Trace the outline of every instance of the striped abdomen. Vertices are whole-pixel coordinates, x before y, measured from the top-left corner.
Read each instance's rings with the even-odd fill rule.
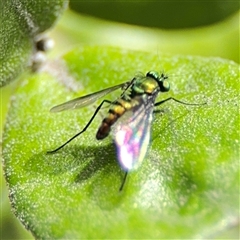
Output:
[[[120,117],[128,110],[132,107],[132,103],[127,101],[123,99],[118,99],[114,104],[112,108],[110,108],[108,112],[108,116],[102,120],[101,126],[100,126],[96,135],[96,137],[98,140],[103,139],[106,137],[107,137],[111,130],[111,127],[118,119]]]

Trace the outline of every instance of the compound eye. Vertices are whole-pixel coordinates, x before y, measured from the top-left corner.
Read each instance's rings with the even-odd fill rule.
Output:
[[[166,92],[170,90],[170,83],[168,81],[164,80],[163,79],[161,87],[159,88],[161,88],[161,92]]]

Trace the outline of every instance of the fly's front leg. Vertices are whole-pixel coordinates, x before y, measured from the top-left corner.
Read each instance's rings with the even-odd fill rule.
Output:
[[[99,106],[97,108],[89,121],[83,129],[83,130],[78,133],[72,137],[63,144],[57,148],[51,151],[46,152],[49,153],[54,153],[61,149],[62,148],[74,139],[80,135],[84,132],[85,132],[92,122],[99,111],[102,107],[104,103],[106,103],[111,104],[112,102],[108,100],[103,100]]]
[[[184,102],[172,97],[168,97],[170,98],[165,99],[154,104],[155,107],[160,105],[170,100],[172,100],[181,104],[188,105],[196,105],[194,106],[204,105],[208,103],[199,103],[201,104],[197,103],[190,103]]]

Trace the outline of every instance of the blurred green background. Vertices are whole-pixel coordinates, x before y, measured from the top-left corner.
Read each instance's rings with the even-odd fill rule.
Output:
[[[116,21],[124,23],[148,27],[171,29],[191,28],[195,27],[206,26],[222,20],[237,11],[239,7],[239,1],[217,1],[219,0],[205,1],[166,1],[162,0],[156,1],[107,1],[92,1],[84,0],[82,1],[70,1],[70,7],[80,13],[86,14],[112,21]]]
[[[229,45],[219,43],[218,47],[221,57],[225,57],[233,60],[239,63],[239,36],[234,32],[239,24],[239,2],[237,1],[177,1],[159,1],[155,2],[149,1],[140,2],[136,1],[127,2],[119,1],[106,1],[90,2],[86,0],[84,1],[70,1],[70,9],[74,10],[77,14],[67,11],[60,20],[56,27],[51,30],[50,34],[54,39],[56,45],[54,50],[50,53],[50,57],[55,57],[68,50],[76,44],[88,45],[89,44],[114,44],[100,35],[99,28],[102,29],[110,28],[106,36],[116,35],[120,33],[113,30],[116,28],[129,29],[129,26],[134,25],[132,29],[136,28],[137,32],[143,32],[136,37],[140,43],[134,42],[133,46],[144,50],[155,51],[164,51],[160,46],[156,48],[157,45],[148,40],[155,37],[157,43],[159,39],[155,36],[159,36],[163,39],[163,43],[159,42],[160,45],[166,46],[166,52],[171,52],[177,54],[187,53],[187,49],[183,49],[185,38],[187,39],[186,46],[189,47],[189,54],[193,53],[196,49],[196,54],[207,56],[212,56],[216,53],[205,50],[211,48],[211,44],[207,45],[210,42],[206,41],[206,48],[202,48],[198,49],[200,45],[189,46],[189,41],[197,41],[199,36],[203,41],[219,34],[218,26],[221,26],[222,31],[233,30],[229,34]],[[33,239],[30,233],[25,230],[10,210],[10,205],[6,185],[1,169],[1,186],[2,190],[1,201],[1,239]],[[1,89],[1,120],[0,133],[2,137],[3,127],[10,97],[13,93],[17,83],[17,81]],[[125,42],[120,41],[115,44],[122,47],[131,48],[131,44],[127,46]],[[178,49],[179,42],[183,45]],[[223,53],[221,48],[226,49]],[[168,45],[163,45],[168,41]],[[195,32],[200,34],[191,34]],[[145,43],[149,41],[149,45]],[[239,32],[239,26],[237,31]]]

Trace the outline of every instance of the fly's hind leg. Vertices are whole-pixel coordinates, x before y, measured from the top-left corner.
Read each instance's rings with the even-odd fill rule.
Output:
[[[61,149],[62,148],[74,139],[80,135],[84,132],[85,132],[92,122],[99,111],[102,107],[104,103],[108,103],[111,104],[112,102],[108,100],[103,100],[99,106],[97,108],[89,121],[83,129],[83,130],[78,133],[72,137],[63,144],[57,148],[53,150],[49,151],[46,152],[49,153],[54,153]]]
[[[128,173],[128,171],[126,171],[124,175],[124,177],[122,181],[121,185],[119,189],[120,193],[122,191],[125,184]]]

